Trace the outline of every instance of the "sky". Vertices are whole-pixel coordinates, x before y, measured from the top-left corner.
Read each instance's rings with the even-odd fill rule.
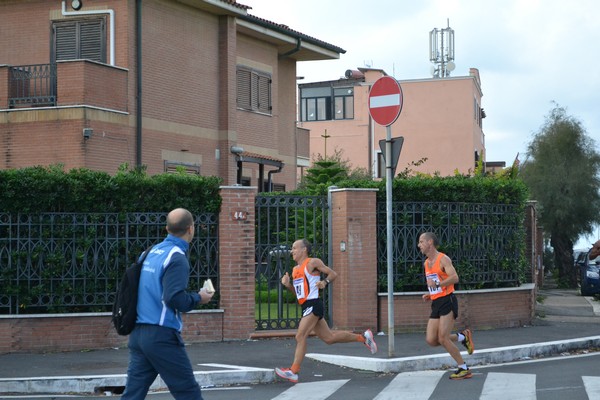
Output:
[[[555,0],[377,0],[370,2],[351,0],[237,0],[242,4],[252,7],[250,14],[278,23],[346,50],[338,60],[299,62],[296,75],[304,77],[302,83],[334,80],[344,76],[345,70],[366,67],[381,69],[398,80],[431,78],[429,55],[429,34],[431,30],[450,27],[454,30],[456,67],[450,76],[468,76],[470,67],[479,69],[483,94],[481,107],[487,112],[483,123],[488,161],[505,161],[509,166],[518,154],[521,161],[526,158],[527,146],[542,127],[550,111],[557,105],[565,108],[568,115],[578,119],[596,147],[600,146],[600,49],[597,38],[600,31],[600,0],[575,0],[570,2]],[[578,246],[600,239],[600,231],[588,239],[579,240]]]

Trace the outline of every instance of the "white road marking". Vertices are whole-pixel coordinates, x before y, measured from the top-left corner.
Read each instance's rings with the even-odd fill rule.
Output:
[[[589,399],[596,399],[600,398],[600,377],[582,376],[582,379]]]
[[[508,399],[531,400],[536,400],[536,374],[495,373],[491,371],[487,376],[479,400],[503,400]]]
[[[436,387],[439,381],[446,371],[421,371],[419,372],[407,372],[398,374],[373,400],[396,400],[400,398],[403,400],[428,400]]]
[[[313,400],[325,400],[335,392],[342,386],[350,380],[334,380],[315,382],[301,383],[300,382],[271,400],[304,400],[308,399]]]

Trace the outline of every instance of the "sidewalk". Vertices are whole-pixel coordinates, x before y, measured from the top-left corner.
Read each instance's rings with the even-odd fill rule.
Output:
[[[543,318],[536,318],[534,326],[474,332],[475,354],[465,357],[470,366],[512,361],[600,347],[600,302],[579,296],[575,290],[557,290],[539,291],[545,299],[537,308],[537,312]],[[125,385],[128,356],[127,348],[91,351],[45,354],[0,354],[0,393],[88,393],[110,391],[119,393],[117,387]],[[273,367],[290,365],[295,345],[293,338],[210,343],[190,345],[187,349],[196,371],[197,379],[202,386],[213,386],[272,382],[275,378]],[[454,363],[441,347],[431,348],[424,342],[424,333],[395,334],[394,343],[395,352],[391,358],[388,354],[388,337],[377,335],[376,340],[380,351],[372,356],[364,346],[351,343],[328,346],[316,338],[309,339],[306,364],[318,361],[345,367],[381,372],[397,372],[443,368]],[[161,388],[165,385],[158,379],[153,388]]]

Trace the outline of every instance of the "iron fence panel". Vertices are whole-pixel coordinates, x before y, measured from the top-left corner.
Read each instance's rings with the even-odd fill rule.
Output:
[[[110,311],[116,286],[125,268],[147,247],[164,239],[167,213],[64,213],[18,214],[0,213],[0,314],[63,312],[79,312]],[[190,247],[190,260],[191,264],[190,287],[199,289],[205,279],[210,278],[218,285],[218,221],[216,213],[196,215],[196,236]]]
[[[258,195],[255,202],[256,216],[256,330],[296,329],[298,325],[301,311],[294,294],[280,285],[281,276],[286,272],[291,273],[294,264],[289,252],[294,241],[305,237],[313,246],[311,256],[320,258],[328,265],[328,205],[326,196]],[[326,293],[323,297],[324,301],[328,297]]]

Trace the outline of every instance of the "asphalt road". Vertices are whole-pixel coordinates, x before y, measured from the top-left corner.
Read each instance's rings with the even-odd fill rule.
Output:
[[[600,371],[597,367],[600,360],[600,353],[585,353],[474,368],[471,380],[453,381],[448,379],[449,371],[425,371],[397,374],[387,374],[364,372],[328,366],[324,369],[315,369],[311,381],[294,385],[290,383],[281,381],[271,384],[209,388],[203,388],[203,400],[285,400],[393,400],[404,398],[414,400],[504,400],[508,399],[531,400],[584,400],[600,398]],[[64,396],[44,396],[47,399],[69,398],[74,399],[107,399],[106,395],[98,396]],[[171,394],[162,392],[147,396],[153,400],[163,400],[172,399]],[[22,396],[1,398],[22,399],[41,398],[39,394],[33,397]],[[328,376],[319,376],[318,372],[325,372]]]

